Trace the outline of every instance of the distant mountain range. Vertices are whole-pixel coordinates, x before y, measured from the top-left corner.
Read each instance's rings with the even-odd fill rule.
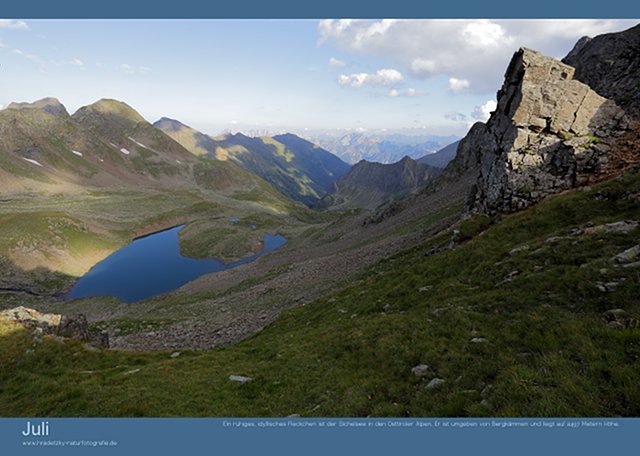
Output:
[[[298,201],[310,206],[338,209],[359,208],[373,209],[421,187],[454,157],[457,143],[421,157],[418,164],[408,156],[392,164],[371,163],[361,160],[354,168],[323,148],[293,134],[257,137],[250,137],[239,133],[213,137],[200,132],[176,120],[163,118],[152,125],[130,106],[118,100],[103,99],[81,108],[71,116],[56,98],[47,98],[31,103],[13,103],[0,112],[0,146],[4,152],[0,156],[0,188],[5,191],[32,191],[95,187],[109,188],[122,187],[195,188],[226,193],[241,193],[254,200],[265,197]],[[351,144],[388,144],[360,135],[351,135]]]
[[[309,205],[317,203],[331,187],[334,181],[349,172],[350,166],[329,152],[293,134],[278,135],[273,137],[250,137],[239,133],[213,137],[204,134],[176,120],[163,117],[153,125],[177,141],[194,154],[209,157],[221,161],[234,163],[264,179],[286,196]]]
[[[416,159],[440,150],[445,146],[459,139],[455,136],[416,136],[397,134],[390,134],[386,135],[380,134],[371,135],[362,133],[349,133],[339,137],[327,135],[320,135],[309,138],[314,142],[337,156],[348,163],[354,164],[362,160],[386,164],[399,162],[405,156]]]
[[[71,116],[56,98],[46,98],[32,103],[12,103],[0,113],[0,190],[9,193],[40,191],[52,192],[98,188],[112,189],[119,188],[197,189],[227,194],[257,192],[261,198],[276,200],[281,204],[293,204],[263,180],[233,163],[200,158],[148,122],[130,106],[120,101],[105,99],[81,108]]]

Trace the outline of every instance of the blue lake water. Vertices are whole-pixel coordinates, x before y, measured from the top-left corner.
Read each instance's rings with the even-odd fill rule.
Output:
[[[135,240],[131,243],[97,264],[77,282],[67,296],[67,300],[79,298],[98,296],[115,296],[124,302],[133,302],[169,292],[205,274],[230,269],[249,262],[268,252],[273,251],[288,242],[284,237],[275,235],[265,235],[263,242],[264,246],[261,252],[233,263],[225,264],[217,259],[193,259],[182,256],[180,252],[178,233],[185,225],[182,225]]]

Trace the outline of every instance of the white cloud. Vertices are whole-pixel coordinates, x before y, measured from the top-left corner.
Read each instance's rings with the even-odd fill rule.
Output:
[[[320,35],[319,43],[326,41],[344,33],[356,32],[352,34],[352,41],[351,45],[356,49],[366,48],[371,40],[375,40],[383,38],[387,33],[390,27],[398,21],[391,19],[385,19],[378,21],[372,22],[366,27],[359,27],[353,30],[352,26],[362,21],[348,19],[343,19],[339,20],[326,20],[320,21],[319,27]]]
[[[451,111],[444,114],[444,118],[457,123],[466,123],[468,127],[469,127],[478,121],[485,122],[489,119],[492,112],[496,110],[497,106],[497,102],[491,98],[481,105],[475,106],[472,112],[468,115],[455,111]]]
[[[403,90],[395,89],[391,89],[388,94],[389,97],[415,97],[420,96],[420,94],[416,89],[412,88],[401,89]]]
[[[404,79],[401,73],[394,69],[385,68],[376,71],[376,73],[355,73],[347,75],[340,75],[337,82],[342,86],[348,86],[354,88],[360,88],[366,85],[375,86],[390,86],[399,83]]]
[[[513,37],[507,36],[504,28],[500,25],[494,22],[487,20],[479,20],[467,23],[461,31],[461,35],[468,46],[482,49],[489,48],[497,48],[504,44],[513,45]]]
[[[143,66],[141,66],[135,67],[125,63],[125,64],[120,65],[120,69],[124,72],[125,75],[144,74],[152,70],[151,69],[151,68]]]
[[[466,122],[468,117],[464,114],[459,112],[451,111],[446,113],[445,112],[444,116],[446,119],[451,120],[455,122]]]
[[[493,92],[500,87],[505,69],[513,53],[520,47],[528,47],[557,58],[565,56],[580,37],[586,35],[593,36],[598,34],[626,29],[636,24],[633,20],[589,20],[322,20],[318,24],[319,41],[320,45],[331,45],[343,52],[372,55],[381,58],[389,64],[416,77],[423,78],[441,75],[447,78],[455,78],[463,74],[470,85],[470,90],[479,93]]]
[[[437,73],[439,69],[437,63],[433,60],[421,58],[415,58],[410,64],[409,68],[412,73],[418,76],[427,76],[432,75]]]
[[[24,21],[18,20],[0,19],[0,28],[19,30],[29,30],[29,28],[26,22]]]
[[[329,65],[335,67],[344,67],[346,66],[346,62],[343,61],[333,57],[332,56],[329,60]]]
[[[470,88],[470,84],[468,80],[465,79],[449,78],[448,85],[448,90],[454,93],[460,93],[466,91]]]
[[[486,122],[489,118],[492,112],[496,110],[497,106],[497,102],[494,100],[488,100],[483,104],[479,106],[475,106],[473,111],[471,114],[471,118],[479,121]]]

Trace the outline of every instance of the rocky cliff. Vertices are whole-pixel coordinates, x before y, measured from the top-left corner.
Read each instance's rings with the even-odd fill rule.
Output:
[[[498,94],[498,106],[486,124],[476,124],[460,143],[456,160],[449,166],[470,169],[478,167],[478,179],[467,199],[467,208],[472,211],[487,213],[516,211],[524,208],[552,194],[597,180],[609,161],[609,153],[614,142],[629,130],[630,124],[625,112],[613,102],[599,95],[585,84],[573,79],[575,70],[570,66],[534,51],[523,48],[514,54],[506,72],[504,84]]]
[[[578,41],[570,53],[564,58],[563,62],[574,67],[575,71],[574,79],[578,80],[587,84],[599,94],[615,101],[633,117],[640,118],[640,98],[637,94],[640,90],[640,24],[623,32],[604,34],[594,38],[584,37]]]

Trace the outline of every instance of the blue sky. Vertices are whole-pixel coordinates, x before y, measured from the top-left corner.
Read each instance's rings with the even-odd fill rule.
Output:
[[[463,134],[472,122],[487,118],[510,56],[519,46],[527,46],[558,58],[564,56],[580,36],[622,30],[638,21],[607,20],[446,21],[188,20],[73,20],[0,20],[0,106],[15,101],[31,101],[48,96],[57,97],[71,111],[104,97],[124,100],[152,122],[163,116],[175,118],[208,133],[255,129],[300,132],[324,129],[398,130],[434,134]]]

